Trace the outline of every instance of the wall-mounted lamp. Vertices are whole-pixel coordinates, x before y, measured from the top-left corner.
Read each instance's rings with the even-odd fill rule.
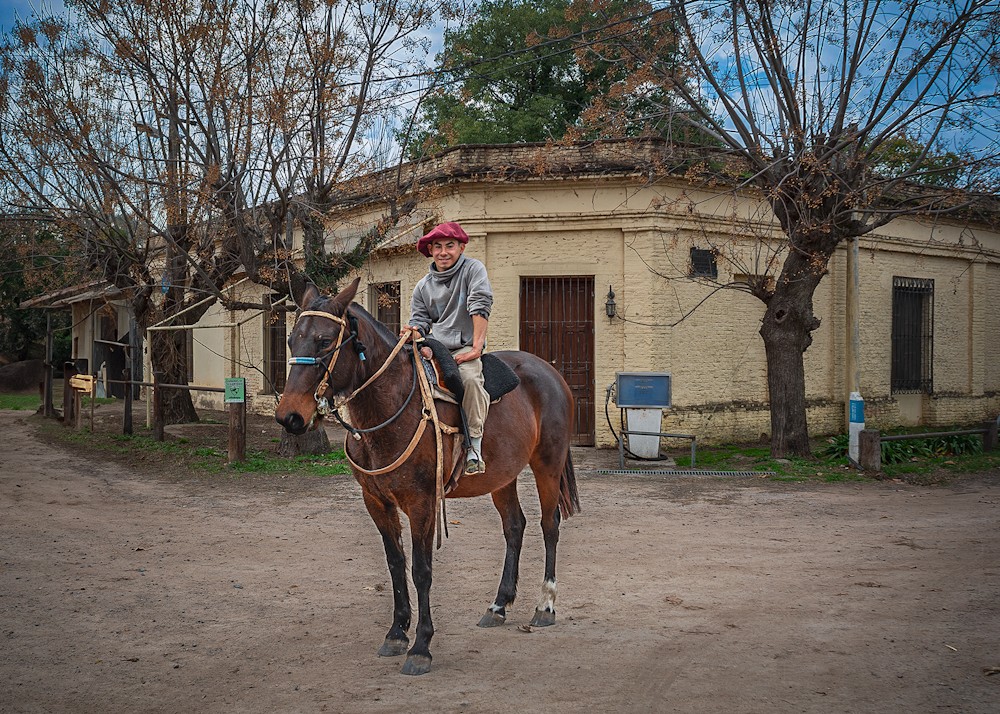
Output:
[[[606,304],[605,302],[606,313],[608,317],[613,319],[616,315],[616,311],[615,294],[610,284],[609,286],[609,291],[607,297]]]

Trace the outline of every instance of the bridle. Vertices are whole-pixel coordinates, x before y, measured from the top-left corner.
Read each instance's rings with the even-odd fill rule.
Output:
[[[355,435],[375,431],[389,424],[400,415],[412,398],[416,388],[417,376],[414,374],[410,392],[402,407],[388,420],[377,426],[366,429],[357,429],[343,422],[340,418],[337,410],[351,401],[363,390],[381,376],[410,338],[408,334],[402,337],[378,370],[370,378],[347,397],[337,401],[332,410],[325,393],[329,387],[328,383],[340,354],[340,350],[353,340],[361,362],[366,361],[366,348],[358,338],[357,319],[349,314],[346,319],[324,311],[307,310],[300,313],[297,320],[308,316],[321,317],[331,320],[340,325],[340,329],[335,346],[316,356],[293,356],[288,359],[288,365],[321,365],[325,367],[323,375],[319,381],[313,395],[317,405],[316,412],[324,416],[332,412],[346,429]],[[333,358],[324,363],[326,354]],[[345,341],[344,334],[349,328],[349,335]]]
[[[344,336],[349,322],[340,317],[324,311],[307,310],[300,313],[296,321],[309,316],[326,318],[340,324],[340,329],[336,343],[333,347],[315,356],[293,356],[288,359],[288,364],[292,366],[301,365],[321,365],[325,367],[323,375],[314,391],[314,399],[317,404],[317,412],[325,416],[330,410],[329,403],[324,394],[327,389],[329,379],[335,366],[341,350],[347,343],[357,338],[357,332],[354,328],[345,343]],[[365,361],[364,350],[360,349],[359,354],[360,360]],[[326,363],[322,360],[327,354],[331,358]]]
[[[361,361],[366,361],[365,348],[358,338],[356,317],[347,314],[347,319],[322,311],[309,311],[299,313],[299,319],[306,316],[324,317],[338,323],[340,327],[336,344],[325,352],[314,357],[292,356],[288,361],[289,365],[323,365],[325,369],[313,396],[316,403],[316,413],[322,416],[332,413],[337,420],[356,440],[360,440],[362,434],[374,432],[386,427],[400,417],[410,403],[416,391],[420,366],[414,349],[414,366],[410,391],[400,407],[393,415],[378,425],[367,428],[357,428],[344,421],[340,415],[339,410],[380,377],[411,338],[410,334],[403,335],[378,370],[347,397],[337,400],[332,409],[326,395],[329,379],[339,357],[340,350],[353,340]],[[420,428],[414,438],[409,449],[389,467],[378,469],[370,473],[383,473],[396,467],[411,453],[424,429]],[[430,418],[425,407],[421,426],[425,426],[426,422]],[[330,355],[330,361],[324,362],[324,355]],[[350,332],[345,341],[344,334],[349,328]],[[369,471],[358,466],[361,471]]]

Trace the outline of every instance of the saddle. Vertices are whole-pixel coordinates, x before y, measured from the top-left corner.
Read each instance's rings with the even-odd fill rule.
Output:
[[[433,354],[433,360],[421,359],[422,363],[431,385],[435,388],[436,396],[461,405],[464,394],[464,390],[459,373],[459,368],[451,352],[438,340],[427,337],[422,344],[430,348]],[[486,352],[481,358],[486,390],[492,404],[499,401],[501,397],[516,388],[521,382],[511,367],[494,355]]]
[[[420,362],[423,366],[429,383],[434,393],[434,398],[455,403],[459,407],[462,441],[462,457],[456,460],[455,466],[444,487],[444,493],[448,493],[455,488],[460,477],[465,457],[471,445],[467,419],[462,404],[464,389],[460,378],[459,367],[450,351],[440,342],[433,338],[425,338],[420,346],[426,345],[431,349],[433,356],[431,360],[421,357]],[[492,404],[499,401],[501,397],[519,386],[520,380],[511,367],[497,357],[491,354],[484,354],[481,358],[486,391]]]

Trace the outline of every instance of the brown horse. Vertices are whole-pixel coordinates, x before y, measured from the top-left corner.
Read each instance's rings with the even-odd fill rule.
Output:
[[[305,432],[330,401],[351,396],[346,406],[357,439],[349,438],[346,447],[368,511],[382,536],[394,594],[393,622],[377,654],[390,657],[407,652],[411,612],[399,510],[408,516],[412,541],[412,576],[419,604],[415,639],[402,668],[403,674],[423,674],[430,670],[432,556],[439,501],[438,451],[433,428],[424,431],[414,444],[413,438],[427,417],[415,388],[417,375],[409,349],[393,354],[396,337],[360,306],[354,303],[358,279],[333,298],[322,297],[312,285],[296,300],[302,310],[289,339],[292,366],[276,412],[276,420],[294,435]],[[527,353],[511,351],[493,353],[513,368],[521,384],[490,407],[482,450],[488,469],[482,474],[461,477],[448,498],[464,498],[490,494],[501,517],[506,544],[505,562],[496,598],[479,623],[482,628],[502,625],[516,594],[520,553],[526,521],[517,496],[517,476],[527,464],[531,466],[539,495],[545,550],[545,568],[541,598],[530,624],[544,626],[555,624],[556,556],[560,519],[580,509],[570,451],[573,408],[572,395],[560,374],[542,359]],[[460,451],[450,435],[444,437],[444,475],[451,474]],[[456,405],[438,402],[441,421],[449,425],[460,423]],[[387,473],[371,474],[397,462],[411,445],[413,453]],[[384,365],[385,371],[358,392]]]

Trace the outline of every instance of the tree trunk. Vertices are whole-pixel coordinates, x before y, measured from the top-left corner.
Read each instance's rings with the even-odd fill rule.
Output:
[[[305,261],[305,272],[311,280],[321,287],[328,287],[324,278],[331,271],[325,251],[325,224],[317,217],[317,212],[307,209],[298,212],[298,217],[302,226]]]
[[[283,457],[292,457],[309,454],[325,454],[332,451],[327,433],[321,422],[317,422],[316,427],[299,436],[293,435],[283,430],[278,454]]]
[[[777,459],[791,455],[806,456],[810,454],[805,405],[804,362],[800,344],[800,336],[793,331],[779,328],[767,329],[768,323],[773,325],[775,321],[769,309],[760,333],[764,339],[767,362],[771,431],[771,455]]]
[[[812,331],[818,328],[820,322],[813,313],[812,297],[821,276],[800,254],[793,254],[788,257],[767,308],[759,331],[763,339],[766,353],[771,423],[771,455],[776,458],[811,455],[806,414],[804,352],[812,344]]]
[[[162,382],[168,384],[188,384],[186,347],[187,333],[183,330],[158,331],[151,331],[150,346],[154,372],[160,373]],[[199,418],[193,404],[190,391],[169,388],[163,390],[164,424],[199,422]]]

